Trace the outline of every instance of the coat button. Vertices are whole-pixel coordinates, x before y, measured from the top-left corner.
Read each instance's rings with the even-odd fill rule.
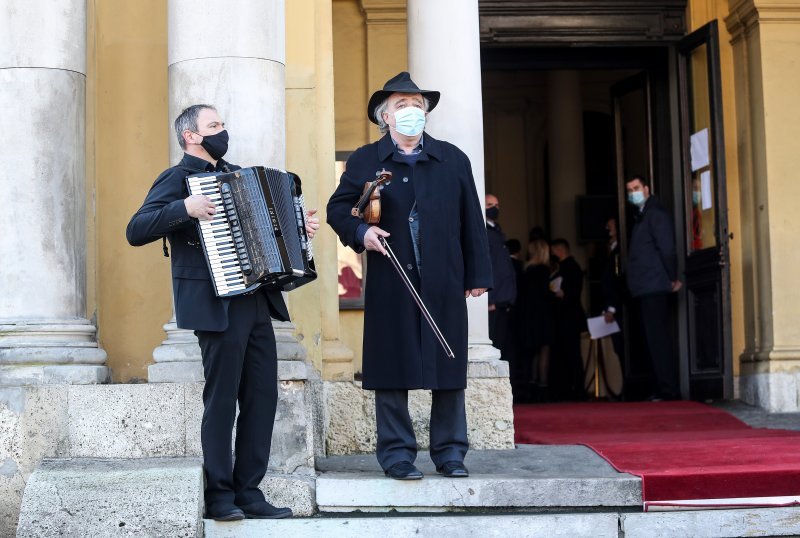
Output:
[[[403,176],[402,181],[407,183],[409,179],[408,177],[404,177]]]
[[[412,266],[413,267],[411,264],[407,264],[407,268],[408,270],[412,270]]]

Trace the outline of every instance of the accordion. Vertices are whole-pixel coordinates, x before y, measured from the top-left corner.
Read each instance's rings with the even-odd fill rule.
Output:
[[[212,220],[198,222],[198,231],[217,297],[229,297],[253,292],[262,286],[288,291],[314,280],[316,276],[312,248],[305,226],[305,212],[300,177],[288,172],[258,166],[225,173],[206,173],[189,176],[186,181],[190,195],[206,195],[215,203],[217,211]]]

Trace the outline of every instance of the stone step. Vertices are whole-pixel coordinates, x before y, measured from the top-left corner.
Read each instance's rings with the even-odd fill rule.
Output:
[[[587,508],[609,511],[619,508],[642,510],[641,480],[637,477],[618,472],[588,448],[580,446],[547,446],[519,445],[516,450],[474,451],[468,453],[465,463],[470,470],[470,477],[454,479],[438,476],[427,453],[419,453],[416,464],[425,475],[425,479],[414,481],[398,481],[386,478],[372,455],[331,457],[317,461],[317,469],[322,472],[317,478],[317,504],[321,512],[384,512],[392,510],[407,512],[479,511],[505,509],[523,509],[539,511],[553,511],[566,508]]]
[[[330,538],[393,537],[411,536],[445,538],[461,538],[472,536],[484,538],[493,537],[522,537],[573,538],[582,536],[603,537],[618,536],[618,518],[616,514],[546,514],[542,515],[486,515],[391,517],[299,518],[280,520],[248,520],[227,523],[204,520],[204,537],[209,538],[261,538],[266,536]]]
[[[204,520],[204,535],[208,538],[252,538],[268,536],[343,538],[373,536],[412,536],[446,538],[460,538],[468,536],[514,538],[558,537],[625,538],[723,538],[745,536],[800,536],[800,508],[752,509],[692,511],[661,513],[597,513],[531,514],[497,515],[489,514],[388,516],[374,517],[332,517],[298,518],[282,520],[248,520],[226,523]]]
[[[126,535],[202,537],[201,519],[204,511],[202,462],[200,458],[86,459],[82,458],[44,459],[27,480],[22,498],[17,533],[20,538],[35,538],[63,536],[90,537]],[[267,473],[260,487],[270,501],[281,506],[289,506],[299,517],[314,514],[314,478],[303,474]]]

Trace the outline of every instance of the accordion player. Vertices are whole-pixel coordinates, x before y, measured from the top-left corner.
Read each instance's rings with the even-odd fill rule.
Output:
[[[253,292],[262,286],[289,291],[316,279],[312,246],[305,227],[305,212],[300,178],[290,172],[258,166],[225,173],[206,173],[189,176],[186,181],[190,195],[201,194],[209,197],[216,206],[217,211],[212,220],[197,222],[203,250],[218,297],[230,297]]]

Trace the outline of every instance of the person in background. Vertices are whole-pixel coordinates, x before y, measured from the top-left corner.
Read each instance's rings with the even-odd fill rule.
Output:
[[[581,350],[581,334],[586,326],[586,318],[581,301],[584,276],[583,271],[570,252],[570,246],[566,239],[558,238],[550,242],[551,255],[557,259],[559,267],[556,278],[560,278],[560,283],[554,291],[555,299],[554,315],[556,324],[554,348],[554,357],[558,364],[559,376],[558,390],[561,397],[578,400],[585,400],[584,374]]]
[[[532,390],[530,396],[534,401],[544,402],[549,400],[549,379],[550,351],[554,336],[554,295],[550,288],[551,271],[550,258],[550,249],[548,243],[540,239],[529,244],[529,259],[525,267],[521,297],[521,301],[524,306],[524,359],[525,367],[523,375],[526,383]]]
[[[621,268],[620,249],[617,232],[617,221],[615,217],[610,217],[606,223],[606,230],[608,234],[607,255],[601,278],[601,290],[603,301],[603,315],[606,323],[617,322],[622,329],[622,302],[625,291]],[[621,331],[611,336],[615,353],[622,362],[624,359],[624,344]]]
[[[516,277],[509,253],[505,243],[506,238],[498,222],[500,211],[500,201],[494,194],[485,194],[486,226],[494,285],[488,292],[489,330],[489,337],[496,348],[502,351],[506,349],[506,343],[511,309],[517,296],[516,283]]]
[[[668,400],[680,398],[677,358],[673,352],[671,334],[672,328],[669,297],[681,289],[682,284],[678,277],[676,245],[672,219],[657,197],[651,194],[649,185],[642,176],[632,176],[626,184],[629,203],[637,208],[631,235],[626,274],[629,292],[639,303],[647,346],[657,383],[656,391],[649,400]]]

